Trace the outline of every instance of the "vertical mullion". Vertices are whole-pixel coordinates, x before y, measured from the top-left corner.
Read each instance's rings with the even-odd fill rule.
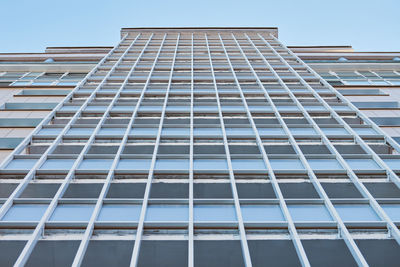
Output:
[[[347,170],[355,185],[366,198],[368,199],[371,206],[381,219],[387,223],[388,230],[392,234],[399,245],[400,245],[400,231],[398,228],[390,218],[385,212],[376,200],[370,193],[368,189],[359,181],[358,177],[350,167],[341,155],[333,146],[327,137],[323,134],[318,125],[314,123],[317,131],[322,134],[323,139],[328,146],[334,153],[341,164]],[[386,175],[392,178],[392,180],[395,184],[400,185],[395,181],[398,181],[398,177],[379,157],[358,135],[326,102],[323,98],[322,99],[316,91],[292,68],[274,48],[267,43],[270,48],[282,61],[289,69],[301,82],[301,83],[307,87],[324,107],[328,109],[333,116],[352,134],[363,148],[373,156],[380,160],[378,162],[380,166],[386,169]],[[287,50],[289,50],[279,42],[278,43]],[[353,106],[351,106],[353,110],[357,111],[357,109]],[[264,38],[260,36],[264,42],[266,42]],[[336,91],[332,86],[331,90]],[[305,66],[305,63],[301,63]],[[301,108],[303,106],[300,104]],[[293,57],[297,58],[296,56]]]
[[[249,267],[252,266],[251,258],[250,256],[245,229],[241,212],[239,199],[236,186],[235,179],[232,167],[231,159],[227,137],[224,123],[222,110],[215,76],[209,44],[207,34],[205,34],[206,41],[208,54],[213,81],[216,97],[218,107],[218,111],[220,120],[221,128],[223,135],[223,139],[229,172],[230,182],[231,187],[234,201],[235,209],[238,222],[239,231],[241,244],[245,266]]]
[[[155,144],[148,176],[146,186],[140,217],[138,225],[137,230],[130,266],[137,266],[139,254],[143,232],[145,216],[146,215],[149,197],[154,173],[154,169],[156,161],[159,146],[161,138],[161,133],[165,116],[168,99],[172,80],[173,72],[175,64],[176,56],[180,38],[180,34],[178,34],[170,72],[169,80],[164,101],[157,135]],[[162,46],[157,54],[157,58],[159,57]],[[167,35],[165,34],[164,41]],[[155,65],[154,63],[152,71]],[[151,77],[148,78],[151,79]]]
[[[35,164],[31,169],[26,175],[6,201],[0,208],[0,219],[2,218],[11,206],[15,198],[19,196],[28,184],[33,178],[37,169],[42,165],[47,158],[48,154],[52,152],[61,141],[64,134],[69,130],[71,126],[78,118],[84,109],[88,104],[95,96],[97,92],[119,63],[121,60],[121,58],[119,59],[105,76],[102,81],[85,101],[76,112],[69,122],[65,125],[63,129],[56,138],[41,156]],[[37,127],[9,156],[1,165],[0,169],[4,167],[14,156],[16,154],[21,152],[20,150],[24,149],[25,147],[32,139],[33,134],[35,134],[40,130],[44,123],[48,123],[55,114],[64,103],[68,102],[73,95],[80,86],[81,82],[61,103],[56,106],[53,110]],[[107,55],[110,56],[117,46]],[[89,76],[90,72],[84,80],[86,81]],[[119,43],[121,44],[126,38],[126,37]],[[106,57],[105,57],[103,62],[105,61]],[[129,50],[127,49],[125,53]],[[25,140],[27,141],[25,144]]]
[[[115,156],[112,164],[108,172],[106,179],[96,203],[94,210],[86,228],[84,235],[74,259],[72,266],[80,266],[81,264],[92,234],[94,229],[94,224],[100,212],[105,197],[108,191],[111,181],[113,178],[115,169],[119,161],[121,153],[125,147],[131,128],[144,95],[146,89],[145,85],[138,100],[129,122],[127,126],[123,137],[121,143]],[[116,96],[113,101],[118,99],[118,98],[128,82],[131,75],[135,69],[141,58],[148,46],[151,41],[154,34],[152,34],[149,38],[135,62],[130,69]]]
[[[28,259],[32,251],[40,236],[44,231],[45,224],[48,219],[56,207],[61,196],[65,191],[77,167],[82,160],[86,152],[89,148],[93,141],[102,124],[107,117],[117,98],[119,94],[119,92],[123,89],[122,85],[119,91],[111,102],[86,143],[84,147],[76,159],[70,170],[66,176],[63,181],[46,210],[41,219],[38,223],[34,231],[25,245],[17,260],[13,266],[23,266]],[[130,45],[120,59],[125,55],[136,42],[140,35],[137,35],[136,39]],[[126,77],[127,80],[130,77]]]
[[[243,91],[239,82],[221,37],[220,35],[219,37],[222,45],[227,59],[229,63],[231,71],[234,77],[236,85],[238,86],[241,98],[244,105],[246,109],[246,112],[252,126],[252,128],[256,136],[257,143],[260,150],[262,154],[265,165],[266,164],[273,188],[277,196],[284,215],[288,223],[288,229],[290,234],[299,258],[303,266],[310,266],[307,256],[302,245],[293,221],[287,207],[282,194],[274,172],[269,160],[268,156],[262,143],[262,141],[255,124],[248,106],[247,101],[243,93]],[[268,100],[271,104],[272,108],[277,112],[276,108],[271,100],[268,94]],[[258,76],[253,73],[257,79],[258,81]],[[236,42],[236,40],[233,33],[232,35]],[[248,62],[247,58],[244,56],[247,62]],[[242,49],[239,47],[240,51]],[[279,115],[275,114],[277,117]]]
[[[194,122],[194,35],[192,32],[191,37],[191,90],[190,113],[190,149],[189,154],[190,152],[189,173],[189,214],[188,237],[188,266],[193,267],[194,265],[194,220],[193,187],[193,182],[194,178],[193,169],[193,156],[194,136],[193,138],[194,132],[193,126]]]
[[[353,256],[359,265],[363,266],[367,265],[367,263],[354,241],[344,223],[341,219],[329,198],[316,176],[298,145],[287,125],[276,108],[275,104],[271,100],[271,104],[276,111],[280,121],[285,131],[289,138],[290,142],[299,156],[303,165],[305,166],[308,175],[315,189],[326,205],[330,214],[337,222],[345,242]],[[263,60],[269,69],[277,79],[278,81],[284,88],[290,97],[296,104],[300,109],[307,120],[315,127],[315,123],[309,115],[300,104],[300,103],[284,82],[279,76],[270,64],[262,55],[262,54],[247,35],[246,36],[253,47]],[[254,68],[249,64],[254,74],[255,73]],[[257,76],[258,83],[262,85],[262,83]],[[319,132],[321,136],[324,133]],[[267,92],[263,86],[264,91]]]

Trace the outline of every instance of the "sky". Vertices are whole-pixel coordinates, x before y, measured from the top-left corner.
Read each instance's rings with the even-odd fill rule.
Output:
[[[25,52],[43,52],[47,46],[112,46],[117,43],[120,37],[120,27],[162,27],[197,26],[201,27],[214,26],[240,26],[279,27],[279,39],[287,45],[351,45],[358,51],[400,51],[400,0],[257,0],[151,0],[0,0],[0,53]]]

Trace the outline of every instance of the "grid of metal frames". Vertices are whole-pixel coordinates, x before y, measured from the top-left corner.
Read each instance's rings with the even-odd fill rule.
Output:
[[[133,32],[126,35],[38,126],[13,152],[1,165],[0,179],[15,179],[19,182],[8,198],[3,199],[0,214],[2,228],[29,227],[33,229],[14,266],[22,266],[27,263],[39,240],[53,229],[82,229],[72,266],[81,266],[94,232],[104,229],[133,229],[132,235],[133,245],[130,260],[130,266],[140,265],[141,247],[145,236],[162,236],[168,239],[168,233],[183,233],[180,238],[187,241],[187,266],[195,266],[196,242],[207,230],[213,233],[232,233],[233,240],[239,240],[244,266],[253,266],[248,240],[257,229],[285,229],[296,251],[299,263],[304,266],[312,265],[303,243],[303,229],[332,229],[337,237],[344,241],[356,264],[367,267],[367,259],[355,242],[353,232],[373,227],[383,230],[386,236],[400,242],[400,233],[396,225],[397,221],[387,214],[384,205],[391,205],[400,208],[400,198],[375,198],[365,183],[376,178],[399,188],[400,146],[269,32],[223,31],[205,31],[182,32],[165,30],[165,32]],[[99,217],[105,205],[134,205],[137,209],[137,219],[126,221],[101,221]],[[22,204],[47,205],[36,222],[5,219],[13,207]],[[52,197],[36,199],[23,197],[23,193],[33,182],[47,179],[57,180],[58,188]],[[91,207],[86,219],[75,221],[52,219],[60,205],[85,205]],[[336,180],[351,183],[359,194],[358,198],[338,198],[327,196],[326,181]],[[110,189],[118,180],[143,186],[143,197],[115,198],[109,196]],[[252,221],[245,209],[252,205],[277,206],[283,219]],[[81,179],[101,185],[97,197],[64,197],[70,186],[83,184]],[[152,191],[159,181],[187,186],[183,197],[152,197]],[[298,219],[293,211],[293,206],[321,206],[329,218],[324,221]],[[196,187],[212,183],[229,184],[229,197],[199,197]],[[267,184],[272,187],[273,197],[244,197],[242,188],[245,183]],[[290,198],[283,184],[295,184],[305,180],[317,196]],[[341,211],[352,206],[368,210],[375,218],[348,219]],[[155,206],[160,214],[170,211],[170,218],[152,220],[148,212]],[[224,208],[234,214],[232,218],[213,219],[216,213],[224,213]],[[181,210],[176,216],[173,209]]]

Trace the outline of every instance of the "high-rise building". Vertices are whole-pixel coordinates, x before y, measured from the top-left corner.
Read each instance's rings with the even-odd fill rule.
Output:
[[[230,266],[397,266],[400,261],[400,179],[400,146],[397,142],[400,135],[400,53],[354,52],[351,47],[287,47],[279,41],[277,28],[123,28],[121,32],[121,41],[114,47],[68,47],[48,48],[44,54],[0,54],[0,87],[2,109],[0,113],[0,144],[4,159],[0,166],[0,266]]]

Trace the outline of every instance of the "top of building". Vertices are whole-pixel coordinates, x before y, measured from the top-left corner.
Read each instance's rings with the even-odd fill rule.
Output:
[[[165,31],[172,32],[248,32],[252,31],[263,32],[268,32],[278,38],[278,27],[135,27],[133,28],[121,28],[121,37],[128,33],[135,32],[167,32]]]

